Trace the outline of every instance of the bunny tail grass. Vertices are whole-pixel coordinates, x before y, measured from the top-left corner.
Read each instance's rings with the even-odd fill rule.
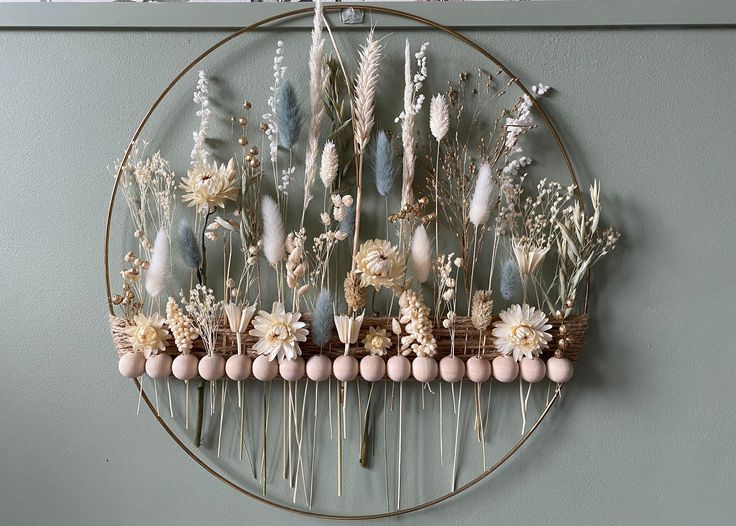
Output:
[[[281,145],[287,148],[291,148],[296,144],[301,130],[302,122],[301,110],[295,89],[289,80],[285,80],[279,91],[277,117],[277,123]]]
[[[377,134],[373,159],[373,165],[376,188],[378,194],[384,197],[388,196],[393,188],[398,170],[394,161],[394,155],[392,143],[385,131],[381,130]]]
[[[328,289],[323,289],[318,296],[315,305],[311,329],[313,342],[321,348],[329,342],[332,336],[332,332],[334,325],[334,317],[331,294]]]
[[[419,283],[425,283],[429,277],[432,265],[432,251],[429,238],[425,226],[420,224],[415,231],[411,246],[411,261],[413,274]]]
[[[279,210],[278,204],[269,196],[264,196],[262,202],[263,236],[263,247],[264,253],[268,261],[272,265],[276,265],[285,258],[285,242],[284,225]]]
[[[200,268],[202,261],[202,255],[195,235],[192,229],[188,223],[184,222],[179,224],[178,241],[179,248],[182,260],[186,266],[195,269]]]
[[[483,225],[490,219],[490,201],[492,186],[491,168],[489,164],[485,163],[480,167],[473,196],[470,205],[468,217],[469,221],[476,227]]]
[[[165,289],[169,279],[169,268],[170,270],[169,259],[170,251],[168,234],[163,230],[160,230],[156,236],[150,262],[150,266],[147,272],[145,286],[146,290],[151,297],[158,297]]]

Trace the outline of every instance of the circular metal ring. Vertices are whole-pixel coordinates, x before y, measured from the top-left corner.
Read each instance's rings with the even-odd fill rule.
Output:
[[[314,518],[337,520],[367,520],[393,517],[428,508],[463,492],[487,477],[508,460],[528,439],[542,422],[559,396],[559,388],[549,401],[538,419],[513,447],[494,464],[474,478],[451,492],[417,505],[388,512],[358,515],[341,515],[311,511],[289,506],[270,500],[250,491],[229,479],[209,465],[185,444],[161,417],[157,415],[154,405],[145,392],[141,390],[138,380],[133,380],[136,389],[141,395],[152,414],[171,437],[194,461],[216,478],[237,491],[258,501],[279,509]],[[109,250],[113,211],[122,171],[142,130],[162,101],[181,79],[206,57],[233,39],[278,21],[308,15],[314,11],[311,6],[271,16],[260,20],[225,37],[203,52],[184,68],[167,86],[156,99],[147,112],[134,133],[122,159],[111,194],[107,215],[104,248],[104,260],[107,301],[110,314],[114,314],[110,279]],[[585,206],[571,159],[558,132],[541,104],[524,84],[503,64],[490,53],[474,41],[448,27],[426,18],[391,8],[356,4],[340,3],[322,6],[325,12],[338,11],[351,8],[368,13],[384,14],[410,20],[448,35],[472,48],[494,64],[510,78],[512,83],[531,99],[532,104],[546,125],[562,156],[576,190],[576,197],[581,206]],[[584,312],[588,310],[589,279],[585,280]]]

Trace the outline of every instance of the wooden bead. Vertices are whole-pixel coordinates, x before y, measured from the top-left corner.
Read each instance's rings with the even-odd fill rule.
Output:
[[[206,355],[199,361],[199,374],[203,380],[213,381],[222,378],[225,373],[225,359],[219,355]]]
[[[279,369],[277,361],[269,361],[268,357],[264,355],[260,355],[252,362],[252,373],[255,378],[261,381],[269,381],[274,379],[278,374]]]
[[[375,382],[381,380],[384,376],[386,372],[386,363],[380,356],[374,355],[367,355],[360,360],[359,368],[360,370],[360,376],[365,380],[369,382]]]
[[[417,381],[424,383],[430,382],[436,378],[438,373],[438,365],[436,359],[429,357],[416,357],[412,363],[412,374]]]
[[[448,383],[455,383],[461,381],[465,373],[465,363],[458,356],[446,356],[440,360],[439,367],[439,373],[441,378]]]
[[[342,356],[337,357],[333,363],[333,373],[336,379],[340,381],[345,381],[345,382],[353,380],[357,377],[359,370],[359,365],[357,359],[351,356],[340,355]]]
[[[546,365],[547,369],[547,375],[550,380],[557,383],[566,383],[572,378],[574,370],[572,362],[566,358],[559,358],[554,356],[549,358]]]
[[[546,377],[546,367],[544,362],[541,358],[537,357],[533,359],[525,357],[519,362],[520,374],[522,380],[531,383],[537,383]]]
[[[196,356],[192,354],[180,354],[173,360],[172,367],[172,373],[177,379],[184,380],[189,380],[195,378],[198,373],[198,360]]]
[[[305,373],[305,362],[303,358],[299,357],[293,360],[285,360],[279,364],[279,375],[286,381],[292,382],[301,379]]]
[[[467,376],[473,383],[482,383],[487,381],[491,377],[492,369],[490,361],[485,358],[475,356],[467,359],[466,366]]]
[[[390,358],[387,363],[387,374],[390,379],[396,382],[402,382],[408,379],[411,373],[411,363],[405,356],[397,355]]]
[[[146,361],[142,353],[136,352],[127,352],[121,356],[118,364],[118,368],[121,375],[127,378],[136,378],[142,375],[145,371]]]
[[[309,379],[316,382],[323,382],[329,378],[332,370],[332,363],[328,357],[320,354],[310,357],[306,364],[306,374]]]
[[[512,356],[508,355],[501,355],[493,359],[492,368],[493,377],[500,382],[505,383],[511,382],[518,377],[519,370],[519,366]]]
[[[148,376],[154,379],[161,379],[170,376],[172,371],[172,358],[167,354],[161,353],[150,357],[146,360],[145,369]]]
[[[227,377],[235,381],[242,381],[246,379],[250,376],[252,367],[252,360],[247,355],[241,354],[235,354],[228,358],[225,364],[225,370]]]

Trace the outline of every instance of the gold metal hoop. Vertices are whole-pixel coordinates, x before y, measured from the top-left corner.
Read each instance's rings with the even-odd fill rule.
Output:
[[[311,511],[285,505],[265,498],[237,484],[210,466],[188,447],[161,417],[157,415],[154,405],[146,393],[142,391],[138,379],[133,379],[136,392],[140,392],[147,406],[159,423],[179,447],[204,469],[219,480],[235,490],[260,502],[278,509],[314,518],[337,520],[367,520],[393,517],[421,510],[442,502],[470,488],[495,471],[520,449],[545,418],[560,395],[557,389],[538,419],[510,450],[493,465],[471,480],[451,492],[417,505],[389,512],[359,515],[341,515]],[[122,159],[111,194],[107,215],[104,248],[104,260],[107,301],[110,314],[114,314],[110,277],[109,252],[113,210],[123,167],[127,162],[133,147],[150,118],[163,100],[182,78],[200,62],[216,50],[237,37],[281,20],[307,15],[313,12],[313,7],[306,7],[267,17],[239,30],[217,42],[197,57],[180,72],[159,95],[149,109],[134,133]],[[550,132],[563,158],[571,178],[576,187],[576,197],[581,206],[585,205],[571,159],[558,132],[541,104],[524,84],[502,63],[477,43],[448,27],[428,19],[392,8],[354,4],[340,3],[322,6],[325,12],[340,11],[349,7],[363,12],[384,14],[410,20],[442,32],[472,48],[501,69],[522,92],[528,96]],[[585,279],[584,312],[588,311],[589,279]]]

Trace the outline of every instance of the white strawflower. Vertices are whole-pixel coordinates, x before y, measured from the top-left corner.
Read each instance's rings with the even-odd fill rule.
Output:
[[[525,304],[521,306],[517,304],[499,313],[501,320],[494,323],[492,334],[495,338],[494,343],[496,348],[501,354],[510,355],[518,362],[523,357],[533,358],[540,355],[543,350],[548,348],[548,342],[553,338],[548,331],[552,328],[545,314],[534,307]]]
[[[133,348],[133,352],[143,352],[146,358],[157,354],[166,348],[165,343],[168,338],[168,331],[163,326],[165,319],[158,314],[153,314],[149,317],[139,312],[133,319],[134,324],[124,330],[125,331]]]
[[[406,270],[406,258],[400,255],[397,247],[393,246],[388,240],[368,240],[361,245],[355,257],[356,270],[360,275],[362,287],[372,286],[377,290],[384,286],[394,290],[401,286]]]
[[[286,313],[283,303],[274,302],[271,313],[261,310],[253,322],[254,328],[248,334],[260,338],[252,348],[259,354],[268,356],[270,361],[277,357],[279,364],[285,359],[294,360],[302,353],[298,342],[305,342],[309,331],[304,328],[306,324],[300,321],[301,313]]]

